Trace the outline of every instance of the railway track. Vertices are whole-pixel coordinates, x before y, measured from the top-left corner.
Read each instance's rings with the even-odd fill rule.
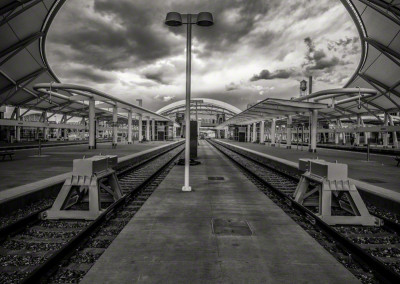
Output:
[[[399,224],[392,220],[388,219],[378,212],[374,211],[374,215],[384,220],[384,225],[380,227],[350,226],[330,226],[316,216],[314,210],[299,204],[293,200],[292,196],[297,186],[300,177],[298,177],[269,166],[255,157],[251,157],[233,148],[228,148],[224,145],[215,141],[208,142],[220,151],[236,164],[243,172],[257,184],[260,185],[259,188],[279,205],[294,219],[302,224],[310,234],[317,238],[323,238],[327,237],[331,243],[325,246],[332,254],[342,262],[347,262],[347,267],[361,280],[365,283],[374,283],[378,282],[389,283],[400,283],[400,228]],[[359,268],[355,267],[350,263],[354,260],[357,262],[357,266],[362,268],[366,274],[360,273]],[[318,231],[322,232],[323,236],[316,234]],[[308,224],[303,224],[306,219]]]
[[[118,170],[117,174],[124,196],[116,202],[104,204],[105,211],[95,221],[65,220],[40,220],[39,215],[50,207],[46,204],[39,209],[20,218],[0,229],[0,283],[75,283],[81,279],[91,266],[150,196],[167,173],[185,147],[180,143],[175,147],[168,149],[149,157],[145,157],[138,163],[126,166]]]

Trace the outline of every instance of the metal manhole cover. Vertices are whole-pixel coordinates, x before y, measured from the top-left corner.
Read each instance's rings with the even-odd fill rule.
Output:
[[[208,180],[224,180],[224,177],[216,176],[212,177],[208,177]]]
[[[213,233],[216,235],[242,236],[251,236],[252,232],[250,228],[245,220],[235,219],[212,219],[212,225]]]
[[[360,180],[368,183],[386,183],[385,181],[373,178],[365,178]]]

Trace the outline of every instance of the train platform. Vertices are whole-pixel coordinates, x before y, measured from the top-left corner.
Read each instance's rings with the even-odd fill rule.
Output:
[[[199,156],[200,165],[191,167],[191,180],[192,192],[181,192],[185,167],[175,166],[164,180],[85,276],[81,283],[295,283],[358,283],[356,278],[338,262],[307,233],[259,190],[224,156],[205,141],[200,141]]]
[[[128,144],[119,144],[116,149],[112,149],[111,142],[97,144],[97,149],[93,150],[89,150],[87,145],[72,145],[56,146],[42,149],[40,158],[38,155],[38,149],[28,149],[15,151],[13,160],[8,160],[0,161],[0,192],[12,188],[32,183],[41,180],[66,173],[72,171],[72,163],[73,159],[81,158],[85,156],[90,157],[101,153],[104,154],[116,155],[121,157],[156,147],[171,142],[163,141],[151,141],[151,142]]]
[[[348,169],[349,177],[360,181],[400,193],[400,180],[399,176],[400,172],[400,167],[397,167],[397,161],[391,156],[376,154],[370,154],[370,161],[367,161],[367,153],[353,152],[341,150],[321,148],[317,148],[317,153],[308,152],[308,148],[304,146],[302,152],[301,147],[292,146],[292,149],[286,149],[286,145],[277,145],[274,147],[255,143],[239,142],[226,139],[219,139],[219,140],[238,146],[297,163],[300,158],[317,158],[332,162],[344,163],[348,165]]]

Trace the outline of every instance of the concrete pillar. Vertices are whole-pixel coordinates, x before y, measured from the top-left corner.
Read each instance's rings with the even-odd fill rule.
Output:
[[[354,144],[355,146],[359,146],[360,144],[360,133],[358,130],[355,134],[355,140]],[[357,127],[359,128],[361,125],[361,119],[360,115],[357,115]]]
[[[365,131],[364,132],[364,145],[367,145],[368,143],[368,141],[370,137],[370,133]],[[361,119],[361,125],[364,129],[366,127],[364,122],[362,118]]]
[[[287,141],[286,147],[287,149],[291,149],[292,133],[292,116],[290,115],[288,115],[287,119],[286,136],[286,143]]]
[[[65,128],[64,131],[64,137],[63,135],[65,141],[66,140],[68,139],[68,129]]]
[[[175,124],[173,124],[172,129],[172,138],[175,139],[176,137],[176,129]]]
[[[150,141],[150,120],[148,116],[146,119],[146,140],[149,141]]]
[[[253,123],[253,129],[252,142],[255,143],[257,139],[257,133],[256,128],[257,130],[257,124],[255,123]]]
[[[139,114],[138,125],[138,138],[139,142],[142,142],[143,138],[143,134],[142,130],[143,132],[142,118],[142,114]]]
[[[95,134],[96,136],[95,129],[95,101],[94,99],[90,99],[89,102],[89,149],[95,149],[95,138],[96,140]]]
[[[115,148],[116,148],[118,141],[118,130],[117,126],[118,120],[118,110],[117,106],[114,106],[113,109],[113,117],[112,134],[113,138],[112,147]]]
[[[310,144],[309,151],[312,152],[316,152],[316,143],[317,133],[318,115],[318,110],[312,110],[311,117],[311,127],[310,136],[311,134],[310,140]]]
[[[383,141],[383,147],[386,148],[388,147],[388,133],[387,131],[382,133]],[[388,126],[388,115],[389,114],[385,113],[384,120],[384,126]]]
[[[155,133],[155,120],[153,117],[152,122],[152,141],[155,141],[156,140]]]
[[[265,142],[265,123],[263,119],[260,123],[260,144],[266,143]]]
[[[276,120],[277,119],[273,118],[271,124],[271,146],[274,147],[275,145],[275,140],[276,124]]]
[[[15,137],[17,142],[20,142],[21,140],[21,131],[22,127],[20,126],[16,126],[16,137]],[[19,121],[21,120],[20,113],[20,108],[18,108],[20,107],[16,108],[16,120]]]
[[[339,132],[338,134],[337,129],[341,126],[339,125],[339,121],[337,118],[336,123],[336,130],[334,134],[335,136],[335,144],[338,145],[339,143]]]
[[[250,140],[251,134],[251,129],[250,131],[251,126],[250,123],[247,127],[247,142],[248,142],[252,141]]]
[[[132,112],[130,109],[128,112],[128,144],[132,144]]]
[[[393,138],[393,148],[394,148],[398,149],[399,147],[398,141],[397,139],[397,135],[396,131],[394,131],[392,132]],[[389,114],[388,113],[389,123],[392,126],[394,126],[394,122],[392,116]]]

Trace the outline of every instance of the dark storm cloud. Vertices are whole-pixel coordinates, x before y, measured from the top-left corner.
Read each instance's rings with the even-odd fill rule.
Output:
[[[337,66],[349,64],[349,62],[344,61],[340,59],[336,56],[329,57],[323,49],[316,49],[315,45],[310,37],[305,37],[304,41],[308,49],[305,57],[306,61],[303,65],[307,73],[314,70],[324,70],[327,72],[332,72],[335,66]]]
[[[279,79],[286,79],[292,77],[293,75],[297,75],[297,72],[293,69],[280,69],[273,72],[268,71],[270,70],[264,69],[258,74],[253,75],[250,79],[250,81],[266,80]]]
[[[175,45],[162,25],[162,20],[158,23],[154,21],[154,17],[162,19],[161,15],[154,10],[145,7],[152,7],[143,1],[97,1],[94,2],[93,10],[96,16],[90,14],[80,13],[72,8],[69,13],[61,14],[64,18],[59,23],[63,25],[63,29],[55,29],[55,31],[61,31],[52,33],[52,41],[55,43],[62,43],[67,45],[71,49],[70,58],[77,62],[89,64],[98,68],[106,70],[112,70],[129,68],[152,61],[169,56],[177,50]],[[78,20],[77,15],[82,15]],[[185,46],[181,44],[181,50]]]
[[[233,82],[229,83],[229,84],[225,86],[225,90],[227,91],[231,91],[235,90],[240,89],[241,86],[240,85]]]
[[[84,68],[86,67],[80,68],[70,67],[63,72],[62,76],[68,79],[69,78],[76,78],[80,81],[93,82],[102,84],[115,82],[116,81],[116,77],[115,76],[110,74],[111,73],[104,74],[100,72],[102,71],[95,70],[91,68]]]
[[[144,76],[145,78],[156,82],[160,84],[166,85],[170,84],[163,79],[163,73],[161,71],[157,71],[155,72],[148,72],[144,74]]]

